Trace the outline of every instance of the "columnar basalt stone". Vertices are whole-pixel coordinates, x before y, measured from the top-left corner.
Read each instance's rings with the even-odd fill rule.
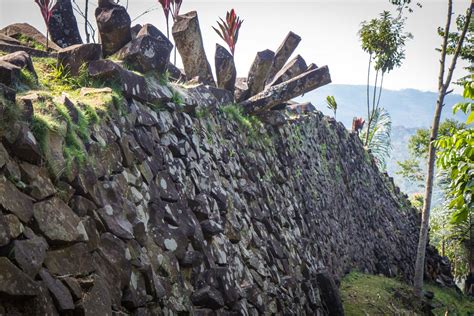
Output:
[[[289,80],[303,73],[309,69],[304,59],[298,54],[294,59],[287,63],[275,76],[272,82],[267,85],[274,86],[281,83]]]
[[[223,89],[230,91],[232,93],[234,93],[235,84],[237,75],[233,56],[222,46],[216,43],[215,63],[217,80],[217,87]]]
[[[215,82],[212,73],[211,68],[205,53],[201,32],[199,24],[198,16],[196,11],[192,11],[186,14],[178,16],[176,21],[172,29],[172,33],[175,40],[176,46],[181,56],[183,63],[186,76],[190,79],[196,77],[204,83],[215,86]]]
[[[132,67],[136,70],[145,73],[149,71],[156,71],[160,73],[164,72],[169,62],[170,54],[173,48],[172,44],[165,36],[154,36],[146,34],[144,35],[140,35],[118,51],[116,54],[117,58],[122,60]]]
[[[248,75],[247,83],[249,91],[249,96],[253,96],[260,92],[264,90],[266,81],[270,68],[272,65],[275,54],[273,51],[267,49],[263,51],[258,52],[252,65]]]
[[[106,56],[112,55],[124,46],[131,41],[131,20],[129,15],[125,8],[110,1],[100,1],[98,7],[95,12],[100,39],[103,49],[103,55]]]
[[[286,108],[289,112],[300,115],[303,114],[313,112],[317,109],[316,108],[311,102],[304,102],[306,103],[297,104],[299,103],[287,105]]]
[[[276,52],[266,80],[267,85],[273,80],[275,76],[282,68],[288,60],[298,45],[302,38],[293,32],[289,32],[289,33],[281,45]]]
[[[102,48],[100,44],[76,44],[78,45],[73,45],[59,51],[57,57],[58,55],[58,62],[62,65],[69,70],[72,75],[78,75],[82,67],[87,67],[89,62],[101,59],[102,55]]]
[[[3,61],[14,65],[23,69],[25,69],[29,71],[34,77],[37,77],[37,75],[30,56],[29,55],[29,54],[24,51],[19,51],[0,57],[0,61]]]
[[[76,19],[74,14],[72,5],[71,0],[58,0],[49,23],[48,27],[51,38],[57,45],[63,48],[74,45],[83,43],[81,38]]]
[[[255,113],[262,112],[291,99],[298,96],[330,83],[331,81],[328,67],[326,66],[306,72],[290,80],[270,88],[256,95],[245,101],[241,102],[241,104],[246,112]]]
[[[14,83],[19,82],[20,78],[20,74],[21,68],[15,65],[5,61],[0,60],[0,83],[1,83],[7,86],[12,86]]]

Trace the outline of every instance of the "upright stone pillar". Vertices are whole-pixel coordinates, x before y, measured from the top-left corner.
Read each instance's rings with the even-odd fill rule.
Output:
[[[83,42],[81,38],[76,19],[73,10],[71,0],[58,0],[49,23],[48,27],[50,36],[53,42],[62,48],[78,44],[82,44]]]

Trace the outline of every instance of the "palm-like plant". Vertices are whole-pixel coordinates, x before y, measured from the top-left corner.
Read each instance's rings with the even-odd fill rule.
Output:
[[[213,28],[220,37],[226,42],[229,47],[233,56],[235,52],[235,47],[238,39],[239,33],[240,28],[243,22],[236,14],[234,9],[230,10],[232,11],[226,13],[226,22],[221,18],[219,18],[221,22],[217,21],[220,30],[214,27]]]
[[[39,7],[44,20],[46,25],[46,41],[47,39],[46,47],[46,51],[50,50],[49,49],[49,23],[56,5],[57,4],[57,0],[34,0],[35,2]]]
[[[179,13],[182,2],[182,0],[158,0],[159,2],[162,6],[164,13],[166,21],[167,27],[167,37],[169,38],[169,20],[170,12],[174,22],[179,14]]]
[[[327,106],[327,108],[333,111],[334,113],[334,117],[336,120],[336,114],[338,107],[338,105],[336,101],[334,96],[327,96],[326,100]]]
[[[384,170],[386,166],[386,161],[390,156],[391,148],[391,131],[392,123],[391,118],[388,112],[384,109],[379,107],[375,109],[371,125],[363,129],[360,135],[361,141],[368,140],[367,144],[367,148],[371,151],[376,160],[377,166],[382,170]]]

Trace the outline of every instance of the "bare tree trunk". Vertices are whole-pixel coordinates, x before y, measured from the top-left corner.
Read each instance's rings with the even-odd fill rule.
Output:
[[[370,75],[372,58],[372,54],[369,54],[369,60],[367,78],[367,123],[369,123],[370,117]],[[368,140],[368,134],[369,128],[370,126],[368,125],[366,140],[365,139],[364,144],[365,146]]]
[[[88,14],[89,4],[89,0],[85,0],[85,12],[84,10],[85,25],[86,43],[90,43],[90,36],[89,29]]]
[[[370,130],[372,123],[375,111],[375,104],[377,92],[377,87],[379,72],[379,70],[377,70],[376,73],[374,86],[373,93],[372,109],[370,112],[368,119],[367,132],[366,136],[365,145],[366,146],[368,147],[370,140]]]
[[[451,82],[453,73],[467,32],[472,11],[469,9],[466,16],[466,22],[458,42],[452,61],[445,80],[445,68],[448,40],[451,21],[453,12],[452,5],[452,0],[448,0],[448,10],[445,31],[441,53],[440,67],[438,83],[438,97],[431,132],[428,156],[428,162],[424,201],[422,213],[422,217],[419,238],[415,267],[414,285],[415,289],[415,294],[421,299],[422,293],[426,247],[428,240],[428,235],[431,204],[433,185],[436,154],[436,150],[434,143],[438,136],[438,132],[441,114],[444,103],[444,99],[447,94],[447,90]]]

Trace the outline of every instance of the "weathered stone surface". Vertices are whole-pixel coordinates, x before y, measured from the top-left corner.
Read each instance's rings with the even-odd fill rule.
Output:
[[[40,270],[46,256],[46,251],[48,247],[46,242],[43,238],[37,237],[38,238],[23,240],[16,240],[13,245],[12,257],[22,270],[28,275],[33,278],[35,277]]]
[[[28,163],[21,163],[20,167],[22,174],[22,180],[27,184],[26,192],[36,200],[43,200],[46,198],[51,196],[56,193],[56,189],[51,181],[47,170]]]
[[[267,49],[263,51],[257,53],[257,54],[249,72],[247,80],[247,83],[249,91],[249,96],[253,96],[260,92],[264,90],[269,71],[272,65],[275,54],[273,51]]]
[[[247,78],[237,78],[235,86],[234,96],[236,101],[239,102],[243,101],[250,97],[250,92],[247,81]]]
[[[79,302],[78,307],[82,315],[87,316],[93,316],[98,315],[111,316],[112,314],[111,300],[110,295],[107,284],[98,276],[94,276],[94,279],[92,288],[89,292],[84,295],[83,299]]]
[[[215,289],[209,286],[206,286],[196,291],[192,294],[191,299],[194,305],[202,307],[207,307],[215,310],[220,308],[224,306],[224,300],[221,294]]]
[[[22,37],[28,39],[28,43],[23,43],[27,46],[34,48],[38,44],[42,45],[43,49],[45,49],[47,44],[47,40],[45,36],[39,31],[35,28],[29,24],[25,23],[15,23],[17,24],[12,24],[0,30],[0,34],[17,39]],[[61,48],[53,42],[49,40],[49,48],[54,51],[60,50]],[[26,51],[29,53],[32,51]]]
[[[274,86],[281,83],[289,80],[307,71],[308,66],[303,58],[298,54],[295,58],[290,61],[277,73],[272,81],[267,85]]]
[[[90,76],[110,80],[117,80],[121,83],[122,91],[127,98],[132,98],[146,102],[166,102],[170,100],[172,96],[172,92],[166,87],[161,85],[150,78],[148,80],[144,77],[133,72],[127,70],[110,60],[98,60],[90,63],[88,69]]]
[[[77,243],[72,246],[60,249],[48,251],[44,263],[45,267],[54,275],[62,276],[65,275],[82,276],[90,274],[94,269],[92,263],[92,257],[87,246],[83,243]]]
[[[19,129],[15,139],[7,144],[13,154],[22,159],[30,163],[35,164],[39,164],[42,160],[41,152],[39,146],[38,142],[29,128],[25,125],[21,125]]]
[[[316,275],[318,286],[319,284],[321,298],[322,302],[329,313],[329,315],[344,315],[344,310],[338,289],[333,279],[330,274],[326,271],[322,271]]]
[[[150,71],[165,72],[173,46],[169,40],[164,36],[157,35],[155,36],[144,34],[146,35],[140,35],[118,51],[116,54],[117,58],[121,59],[136,70],[144,73]]]
[[[198,16],[196,11],[192,11],[186,14],[178,16],[176,21],[173,26],[172,33],[175,40],[176,46],[181,56],[187,78],[191,78],[198,77],[204,83],[215,86],[215,82],[212,73],[211,68],[205,53],[201,32],[200,30]]]
[[[83,43],[81,38],[76,19],[74,13],[72,5],[71,0],[61,0],[56,3],[54,8],[53,13],[49,22],[48,27],[51,38],[57,45],[63,48],[78,44],[82,44]]]
[[[300,115],[303,114],[313,112],[317,109],[316,108],[311,102],[307,102],[305,103],[297,104],[299,103],[287,105],[286,108],[289,112]]]
[[[34,75],[33,76],[37,77],[37,75],[30,56],[27,52],[23,51],[18,51],[13,53],[0,57],[0,61],[3,61],[14,65],[20,68],[25,69],[32,73]]]
[[[273,107],[274,106],[300,95],[306,93],[331,82],[329,71],[326,65],[320,68],[306,72],[290,80],[270,88],[260,93],[241,103],[246,112],[254,112],[252,113],[262,112]]]
[[[87,67],[87,64],[92,61],[99,60],[102,56],[102,49],[100,44],[80,44],[69,46],[69,45],[65,48],[60,50],[58,53],[58,62],[71,72],[72,75],[78,75],[82,67]]]
[[[3,194],[0,194],[0,206],[7,211],[12,213],[16,215],[23,223],[28,223],[33,214],[33,203],[31,198],[26,195],[22,193],[9,181],[3,176],[0,176],[0,192]]]
[[[289,32],[289,33],[281,45],[276,52],[271,66],[267,76],[266,83],[272,82],[275,76],[282,68],[288,60],[298,45],[302,38],[293,32]]]
[[[64,284],[60,281],[54,278],[50,275],[46,269],[41,269],[39,274],[44,283],[52,295],[55,302],[60,312],[70,311],[74,309],[74,303],[71,294]]]
[[[25,274],[12,263],[5,257],[0,257],[0,280],[3,282],[0,282],[0,293],[3,294],[9,295],[13,297],[30,297],[35,296],[39,293],[39,289],[37,285],[32,278]]]
[[[5,61],[0,60],[0,83],[4,84],[8,86],[12,86],[20,80],[20,72],[21,68],[15,65]]]
[[[215,63],[217,80],[217,87],[223,89],[227,90],[234,93],[237,72],[236,71],[234,60],[233,56],[222,46],[216,43]]]
[[[34,218],[40,230],[47,238],[51,243],[65,243],[84,240],[86,234],[84,228],[84,227],[79,218],[63,201],[56,197],[50,199],[42,202],[35,203],[33,210]]]
[[[101,1],[95,12],[98,28],[103,49],[103,55],[106,56],[112,55],[124,46],[131,41],[131,19],[125,8],[112,2],[106,1]]]
[[[2,83],[0,83],[0,96],[4,98],[4,100],[10,102],[14,103],[16,98],[16,91]],[[3,103],[0,103],[0,115],[5,115],[4,110],[5,112],[5,104],[2,104],[5,102],[1,102]]]
[[[107,205],[103,208],[98,210],[97,212],[106,226],[109,231],[118,237],[125,239],[133,239],[133,228],[130,222],[120,212],[120,210],[116,210],[114,213],[114,209],[111,205]]]

